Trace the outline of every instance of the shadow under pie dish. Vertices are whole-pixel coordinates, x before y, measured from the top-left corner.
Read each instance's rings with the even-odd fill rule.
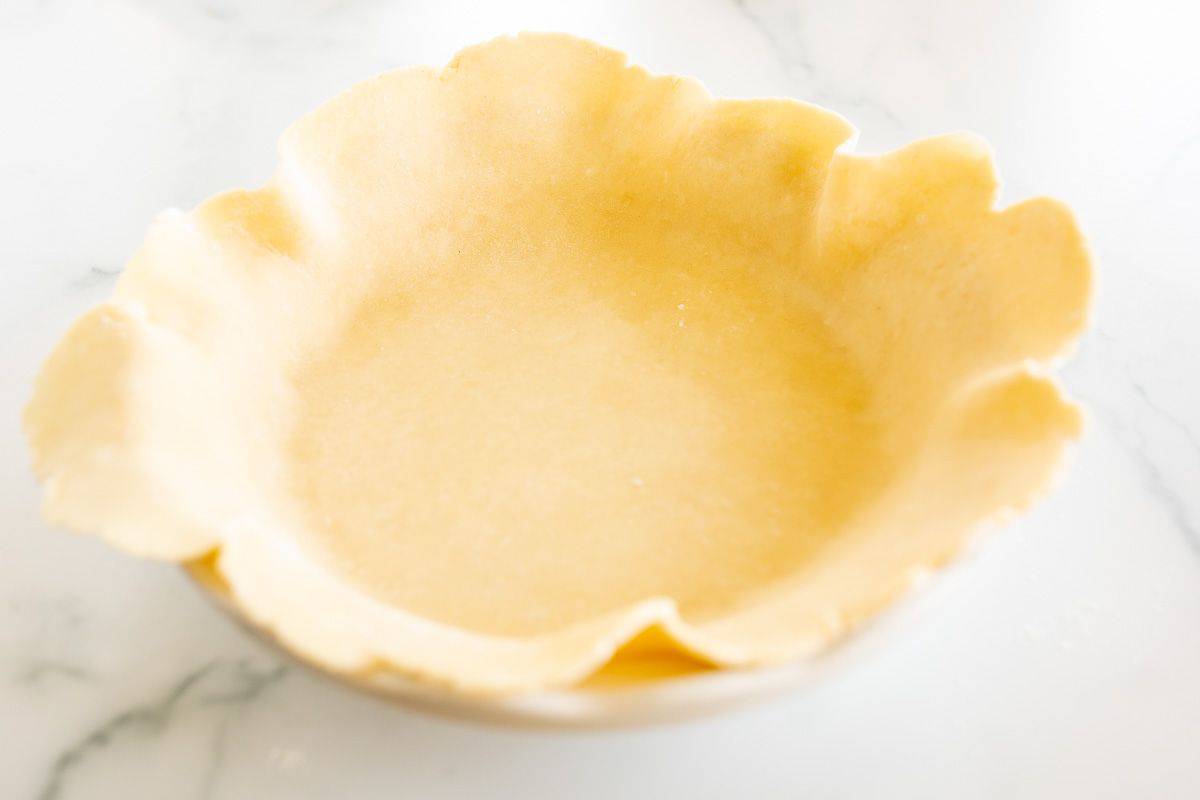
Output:
[[[1087,251],[1069,210],[1046,198],[994,210],[997,183],[988,146],[968,134],[926,139],[878,157],[847,153],[853,129],[832,112],[790,100],[715,100],[692,79],[651,76],[613,51],[563,35],[522,35],[466,49],[444,69],[402,69],[360,84],[293,124],[282,137],[276,174],[262,189],[230,191],[156,221],[108,301],[77,320],[45,364],[24,419],[49,519],[141,556],[188,564],[212,578],[233,609],[306,660],[343,675],[391,673],[460,697],[491,697],[578,687],[624,651],[643,649],[715,670],[782,665],[813,657],[893,601],[915,577],[955,556],[979,524],[1026,505],[1046,486],[1081,418],[1045,372],[1083,330],[1091,287]]]

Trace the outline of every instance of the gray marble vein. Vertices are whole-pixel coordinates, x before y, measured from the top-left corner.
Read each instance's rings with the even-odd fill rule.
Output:
[[[92,265],[87,271],[69,283],[68,290],[79,291],[113,281],[122,271],[122,267]]]
[[[1157,191],[1168,181],[1181,161],[1187,156],[1192,149],[1200,145],[1200,129],[1185,137],[1173,147],[1156,172],[1150,186]]]
[[[257,670],[245,661],[237,661],[229,670],[226,685],[200,695],[199,702],[206,706],[229,705],[241,705],[251,702],[261,694],[266,688],[282,679],[287,671],[287,667],[281,664],[266,670]]]
[[[39,685],[52,679],[65,679],[72,682],[90,682],[95,678],[90,671],[80,666],[64,662],[51,660],[39,660],[28,665],[17,677],[17,683],[29,686]]]
[[[1102,419],[1128,460],[1142,474],[1142,485],[1164,512],[1193,554],[1200,558],[1200,527],[1178,483],[1174,470],[1152,450],[1150,435],[1152,422],[1161,422],[1160,430],[1169,430],[1171,440],[1178,443],[1186,443],[1188,452],[1200,465],[1200,438],[1188,422],[1170,411],[1155,398],[1146,382],[1135,375],[1134,364],[1120,354],[1117,348],[1120,340],[1104,327],[1098,327],[1092,338],[1096,346],[1091,355],[1102,363],[1107,380],[1103,394],[1087,393],[1088,406]],[[1119,393],[1118,387],[1126,387],[1128,391]],[[1119,402],[1123,393],[1127,401]]]
[[[108,747],[114,739],[133,731],[139,731],[152,735],[168,724],[178,704],[194,686],[218,665],[214,662],[205,665],[189,673],[156,701],[122,711],[99,725],[63,751],[54,761],[45,784],[38,796],[40,800],[54,800],[60,796],[73,770],[89,758]]]
[[[204,771],[198,796],[200,800],[207,800],[214,796],[220,777],[222,768],[225,762],[228,736],[233,720],[228,718],[221,721],[215,729],[210,746],[209,757]]]
[[[1117,411],[1107,399],[1089,398],[1089,407],[1105,424],[1117,445],[1142,476],[1142,484],[1167,516],[1191,552],[1200,559],[1200,526],[1196,523],[1184,498],[1174,487],[1170,474],[1149,451],[1146,433],[1139,425],[1131,423],[1123,413]],[[1128,384],[1142,400],[1142,404],[1167,421],[1195,448],[1196,440],[1189,428],[1155,404],[1143,386],[1132,378],[1127,378]]]
[[[1167,472],[1146,449],[1144,435],[1139,446],[1125,438],[1118,437],[1131,460],[1140,466],[1144,476],[1146,486],[1183,536],[1193,553],[1200,559],[1200,527],[1194,519],[1184,498],[1172,485]],[[1146,407],[1170,425],[1183,440],[1188,442],[1193,452],[1200,455],[1200,445],[1190,427],[1155,403],[1141,383],[1131,379],[1130,383]]]
[[[1166,473],[1146,451],[1144,447],[1130,441],[1127,437],[1118,435],[1116,439],[1132,463],[1138,466],[1143,475],[1144,485],[1167,515],[1193,554],[1200,558],[1200,528],[1193,519],[1186,504],[1179,493],[1172,488]]]
[[[153,737],[161,734],[185,708],[185,700],[195,700],[194,706],[231,706],[239,711],[259,697],[267,688],[281,680],[287,672],[286,667],[279,665],[258,671],[243,660],[231,663],[214,661],[189,672],[158,698],[117,713],[86,733],[62,751],[54,761],[38,796],[39,800],[55,800],[61,797],[76,770],[85,763],[98,757],[114,743],[126,738]],[[224,738],[232,718],[227,716],[219,725],[208,767],[202,782],[205,792],[210,791],[223,758]]]
[[[1148,390],[1142,382],[1131,378],[1130,384],[1145,406],[1155,415],[1166,422],[1189,444],[1193,454],[1200,460],[1200,439],[1190,425],[1181,418],[1170,412],[1152,398]]]
[[[786,73],[793,78],[799,77],[810,79],[816,74],[816,66],[808,56],[801,34],[800,12],[796,5],[789,6],[785,13],[776,18],[772,18],[759,12],[755,3],[751,0],[733,0],[733,5],[762,37]]]
[[[878,94],[865,90],[829,85],[811,56],[805,39],[801,3],[786,3],[762,9],[754,0],[732,0],[734,6],[764,41],[801,99],[830,105],[834,109],[852,117],[855,110],[873,111],[888,122],[899,132],[904,132],[905,126],[899,115]],[[880,57],[881,44],[878,40],[863,61],[868,66]],[[919,48],[927,52],[931,45],[924,41]]]

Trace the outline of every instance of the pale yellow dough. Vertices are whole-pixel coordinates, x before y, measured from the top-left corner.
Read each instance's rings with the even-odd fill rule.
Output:
[[[50,518],[134,553],[177,562],[207,557],[242,611],[304,656],[336,670],[392,669],[480,694],[569,685],[585,679],[635,636],[722,667],[774,663],[816,652],[895,597],[916,575],[954,555],[977,524],[1028,502],[1050,479],[1065,443],[1079,434],[1080,414],[1041,371],[1083,328],[1091,283],[1086,248],[1067,208],[1044,198],[993,211],[996,183],[989,148],[967,134],[928,139],[876,158],[841,153],[853,130],[836,114],[789,100],[715,101],[694,80],[651,76],[618,53],[563,35],[523,35],[467,49],[446,68],[394,71],[357,86],[293,125],[282,138],[277,174],[263,189],[229,192],[157,221],[108,302],[79,319],[45,365],[25,419]]]

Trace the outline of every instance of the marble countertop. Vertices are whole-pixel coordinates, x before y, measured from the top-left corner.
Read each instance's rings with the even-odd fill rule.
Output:
[[[1112,798],[1200,796],[1200,120],[1198,12],[1188,3],[1004,2],[552,2],[481,3],[353,1],[6,0],[0,7],[0,502],[0,798],[257,798],[513,797]],[[396,65],[443,63],[462,45],[519,29],[566,30],[619,47],[655,71],[696,75],[721,96],[790,95],[835,108],[861,128],[859,151],[885,150],[917,137],[957,129],[977,130],[995,144],[1006,202],[1046,192],[1072,204],[1090,238],[1099,270],[1096,324],[1063,374],[1069,390],[1090,409],[1090,429],[1057,493],[990,540],[923,597],[920,623],[889,647],[808,689],[731,715],[660,729],[563,735],[476,727],[405,712],[287,666],[206,604],[175,569],[132,559],[43,524],[17,420],[36,367],[70,319],[105,295],[154,214],[168,206],[189,207],[215,190],[263,181],[274,165],[274,139],[290,120],[352,82]]]

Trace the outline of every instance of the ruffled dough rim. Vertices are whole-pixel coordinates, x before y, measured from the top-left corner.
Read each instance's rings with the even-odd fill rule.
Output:
[[[969,486],[944,521],[930,521],[902,503],[881,505],[922,531],[915,542],[887,547],[851,536],[791,589],[755,606],[699,626],[682,618],[673,599],[658,596],[547,635],[523,639],[483,635],[443,625],[371,599],[309,560],[276,522],[243,513],[248,503],[234,490],[220,492],[221,477],[237,471],[205,446],[224,435],[201,424],[181,434],[174,425],[166,399],[206,390],[190,376],[206,367],[178,330],[159,323],[132,291],[123,292],[77,321],[45,365],[24,418],[38,476],[45,483],[45,514],[52,523],[99,536],[114,546],[140,556],[183,563],[208,558],[243,614],[308,660],[348,674],[387,669],[469,694],[502,694],[576,685],[603,666],[619,650],[648,631],[660,631],[668,645],[719,668],[776,664],[818,653],[897,598],[922,576],[956,556],[978,526],[1025,507],[1047,488],[1066,444],[1080,434],[1081,416],[1046,372],[1085,327],[1090,289],[1090,260],[1069,210],[1054,201],[1039,199],[1020,204],[1056,216],[1065,233],[1073,273],[1068,323],[956,391],[921,457],[892,490],[898,498],[915,487],[959,478],[955,469],[984,457],[995,461],[995,486]],[[264,190],[220,194],[189,215],[172,214],[160,221],[175,236],[212,237],[212,220],[236,214],[241,225],[255,228],[258,246],[285,257],[301,239],[334,233],[326,199],[301,167],[303,138],[314,123],[312,114],[284,136],[280,172]],[[833,149],[831,169],[849,163],[885,167],[901,153],[970,164],[995,184],[990,150],[975,137],[953,134],[880,156],[862,157],[844,153],[853,128],[822,110]],[[493,47],[574,48],[624,62],[624,56],[566,36],[524,35],[465,50],[448,69],[460,69],[464,58]],[[693,81],[669,76],[650,78],[651,83],[679,86],[716,110],[743,115],[757,113],[746,101],[715,100]],[[325,108],[351,102],[381,79],[350,89]],[[440,73],[419,69],[394,73],[425,79]],[[822,192],[818,218],[825,220],[830,192]],[[189,474],[203,489],[169,478]],[[639,67],[623,67],[645,79]],[[211,519],[227,520],[213,530]]]

